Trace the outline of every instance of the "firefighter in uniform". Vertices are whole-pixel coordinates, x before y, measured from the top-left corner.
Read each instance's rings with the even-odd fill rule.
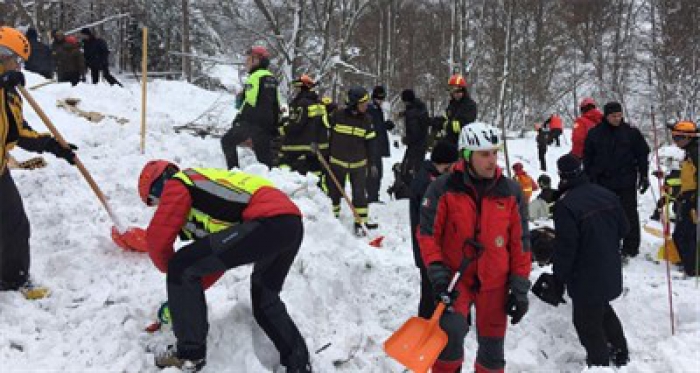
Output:
[[[448,84],[450,93],[450,100],[446,111],[444,127],[443,131],[445,140],[457,146],[459,136],[462,129],[467,125],[474,122],[477,116],[477,105],[474,100],[470,97],[467,87],[466,81],[462,75],[456,74],[449,78]]]
[[[363,87],[354,87],[349,90],[345,108],[337,110],[330,118],[330,136],[329,163],[333,174],[344,188],[346,178],[349,178],[352,188],[352,202],[361,220],[355,222],[355,232],[358,236],[363,234],[362,225],[369,229],[376,229],[378,224],[368,222],[368,203],[366,191],[366,184],[368,172],[368,160],[372,158],[372,147],[371,140],[376,137],[370,116],[366,113],[370,96]],[[334,214],[337,218],[340,213],[341,192],[332,181],[326,184],[332,201]],[[374,173],[379,171],[370,167],[369,172]]]
[[[206,361],[206,341],[209,328],[204,290],[210,286],[228,269],[252,263],[251,288],[252,313],[256,321],[272,341],[280,354],[281,363],[290,372],[310,372],[309,355],[304,339],[288,313],[279,295],[286,277],[301,245],[304,232],[300,210],[284,193],[274,187],[271,182],[261,177],[234,170],[199,168],[181,170],[170,161],[154,160],[146,164],[140,175],[138,186],[140,197],[149,206],[158,206],[146,232],[149,255],[157,268],[168,275],[166,281],[169,313],[177,343],[156,354],[155,362],[158,367],[176,367],[190,371],[202,369]],[[195,241],[174,252],[173,244],[179,234],[182,239]]]

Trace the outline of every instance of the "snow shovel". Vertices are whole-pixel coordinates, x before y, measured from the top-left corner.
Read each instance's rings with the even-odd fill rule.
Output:
[[[401,328],[389,337],[384,344],[384,351],[391,357],[412,371],[421,373],[428,372],[448,342],[448,336],[439,326],[439,321],[446,307],[446,303],[441,300],[429,321],[420,317],[413,317],[404,323]],[[463,272],[471,261],[465,258],[457,271],[454,275],[448,287],[448,293],[452,293]]]
[[[362,220],[351,201],[347,195],[344,189],[332,171],[330,166],[319,151],[315,151],[316,155],[319,160],[328,173],[334,183],[340,192],[350,208],[354,216],[356,222]],[[370,241],[369,245],[377,248],[381,247],[381,244],[385,236],[378,236]],[[368,231],[364,223],[361,226],[364,234],[367,238],[369,236]]]
[[[112,210],[105,196],[76,154],[75,160],[75,164],[94,192],[106,210],[114,225],[111,231],[111,236],[114,242],[120,247],[127,250],[146,252],[147,249],[144,230],[140,228],[132,227],[125,230]],[[68,144],[45,113],[24,86],[17,86],[19,90],[45,124],[59,144],[65,148],[69,148]]]

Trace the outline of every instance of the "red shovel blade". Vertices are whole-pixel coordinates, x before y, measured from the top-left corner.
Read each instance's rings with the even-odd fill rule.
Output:
[[[369,243],[370,246],[374,247],[379,248],[382,246],[382,242],[384,238],[384,236],[380,236],[376,238],[371,240]]]
[[[120,233],[117,228],[113,226],[111,232],[112,240],[120,247],[126,250],[133,251],[144,252],[148,251],[146,240],[146,233],[144,229],[135,227],[129,228],[124,233]]]

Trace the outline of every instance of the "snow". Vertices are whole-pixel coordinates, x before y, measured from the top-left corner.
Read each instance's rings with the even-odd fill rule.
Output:
[[[36,282],[52,288],[51,298],[29,302],[16,292],[0,292],[0,358],[3,372],[28,371],[99,371],[154,372],[152,348],[175,340],[168,330],[149,335],[142,330],[153,321],[159,305],[166,299],[164,275],[157,271],[146,254],[121,251],[109,238],[111,221],[93,193],[73,167],[48,155],[49,167],[36,171],[13,171],[32,225],[32,276]],[[384,205],[371,205],[371,214],[380,224],[380,233],[386,237],[380,250],[351,234],[351,213],[344,207],[339,221],[332,217],[329,199],[315,187],[315,179],[276,169],[269,171],[257,164],[249,150],[240,149],[245,170],[268,177],[295,200],[304,213],[306,237],[281,295],[307,341],[316,372],[403,372],[403,368],[383,353],[382,342],[417,310],[419,284],[408,237],[408,201],[390,201]],[[154,211],[141,203],[136,192],[137,177],[143,164],[153,158],[171,159],[185,166],[225,167],[219,140],[174,133],[171,127],[192,121],[215,105],[220,112],[213,120],[226,127],[234,115],[234,96],[207,91],[180,82],[157,80],[149,83],[148,126],[145,155],[139,151],[140,87],[133,82],[122,88],[105,86],[53,84],[31,92],[69,142],[79,145],[79,156],[107,196],[116,214],[129,226],[146,226]],[[625,294],[612,303],[624,325],[633,362],[619,372],[689,372],[698,370],[700,323],[697,284],[672,268],[676,334],[670,332],[665,265],[644,260],[645,253],[654,255],[661,241],[643,231],[642,253],[624,269]],[[210,327],[206,372],[267,372],[278,368],[278,357],[275,349],[255,323],[251,313],[248,278],[251,267],[232,269],[207,293]],[[510,327],[505,341],[508,372],[560,371],[567,372],[608,372],[612,369],[585,369],[585,353],[579,343],[572,324],[570,303],[554,308],[531,296],[530,312],[519,325]],[[523,139],[508,140],[513,162],[518,159],[535,180],[539,175],[534,135],[530,133]],[[80,108],[129,119],[123,126],[110,117],[95,125],[54,106],[57,99],[81,98]],[[465,369],[469,369],[477,347],[473,329],[465,341]],[[392,149],[393,156],[385,161],[384,191],[391,181],[390,165],[401,157],[404,149]],[[547,156],[550,169],[568,148],[568,132],[561,148],[551,148]],[[640,217],[644,222],[651,213],[653,200],[649,192],[640,199]],[[44,127],[27,103],[25,111],[29,123],[42,131]],[[552,269],[534,266],[531,277],[533,282],[541,273]],[[21,161],[30,155],[18,149],[12,153]],[[41,80],[28,73],[29,87]],[[556,184],[556,172],[549,172]]]

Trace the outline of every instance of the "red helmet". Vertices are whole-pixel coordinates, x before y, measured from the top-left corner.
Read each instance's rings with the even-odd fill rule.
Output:
[[[78,39],[74,36],[66,36],[64,40],[69,44],[76,45],[78,45]]]
[[[519,172],[523,170],[523,164],[521,162],[517,162],[513,164],[512,168],[515,172]]]
[[[448,86],[453,86],[466,88],[466,81],[463,76],[459,74],[456,74],[451,76],[448,82]]]
[[[179,167],[175,164],[169,161],[163,160],[151,160],[143,168],[139,177],[138,184],[138,188],[139,194],[143,202],[148,206],[152,205],[151,196],[151,189],[154,183],[171,167],[175,171],[179,170]]]
[[[586,97],[585,99],[584,97],[580,103],[579,107],[582,108],[590,105],[595,106],[596,106],[596,103],[594,99],[590,97]]]
[[[304,86],[309,88],[313,88],[316,84],[313,80],[312,78],[305,74],[304,74],[299,77],[299,78],[294,80],[291,84],[295,87],[300,87]]]
[[[270,58],[270,54],[268,50],[264,47],[262,46],[253,46],[247,51],[247,55],[249,55],[260,58],[264,58],[268,59]]]

